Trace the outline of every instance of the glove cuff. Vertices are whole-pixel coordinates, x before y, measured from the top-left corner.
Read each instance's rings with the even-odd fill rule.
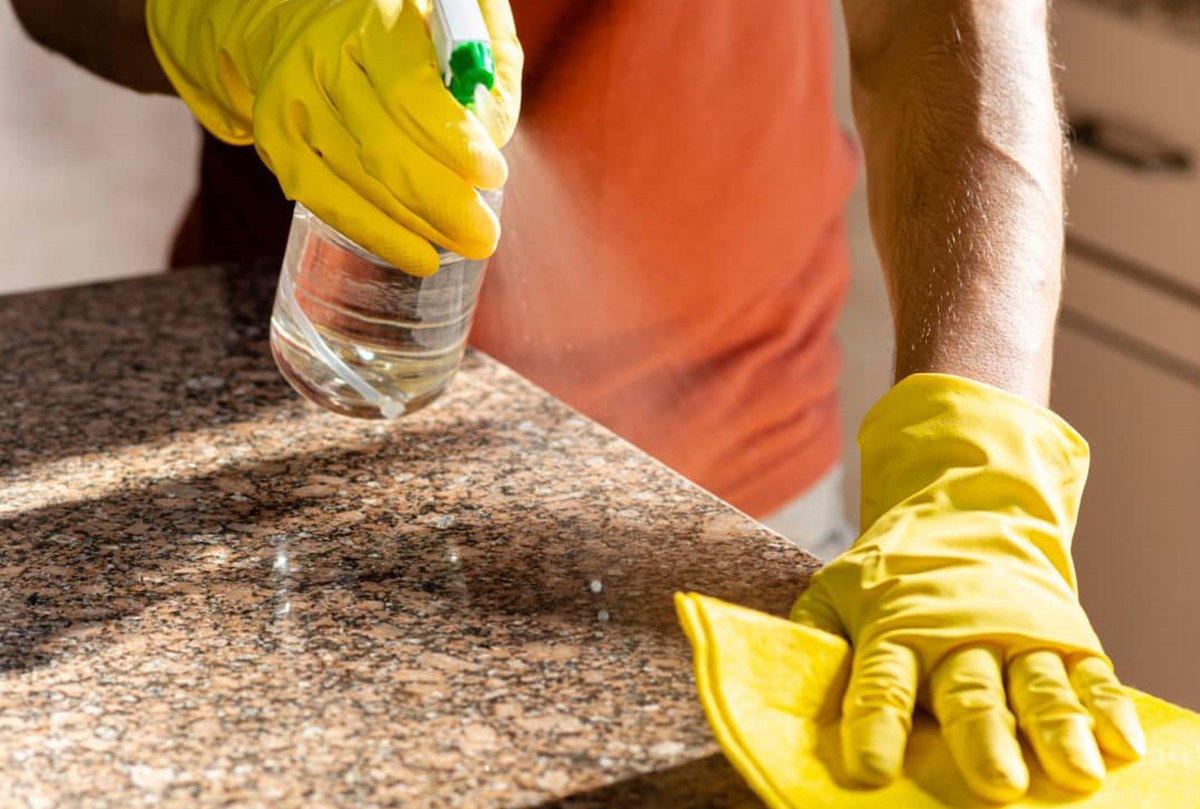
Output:
[[[858,442],[862,458],[862,527],[864,531],[883,515],[904,501],[936,503],[964,511],[982,510],[1027,515],[1055,524],[1069,543],[1088,469],[1089,451],[1087,443],[1064,419],[1024,398],[986,384],[953,375],[925,373],[908,376],[892,388],[867,414],[859,431]]]

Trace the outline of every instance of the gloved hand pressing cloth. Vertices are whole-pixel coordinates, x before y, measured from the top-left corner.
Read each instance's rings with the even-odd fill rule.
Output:
[[[863,534],[849,550],[817,573],[794,606],[791,623],[697,596],[678,596],[679,615],[695,649],[698,686],[713,729],[730,759],[771,806],[958,806],[980,799],[1041,807],[1096,791],[1108,776],[1111,783],[1080,806],[1179,805],[1171,800],[1200,793],[1200,717],[1121,687],[1079,602],[1069,549],[1088,464],[1087,443],[1060,418],[1026,400],[983,384],[948,375],[918,374],[904,379],[870,411],[859,434],[863,471]],[[1106,773],[1109,764],[1132,761],[1147,753],[1138,710],[1155,731],[1150,760]],[[912,723],[918,703],[933,716]]]

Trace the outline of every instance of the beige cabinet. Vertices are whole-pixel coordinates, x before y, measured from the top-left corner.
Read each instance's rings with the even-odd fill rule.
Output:
[[[1064,325],[1058,336],[1053,404],[1088,440],[1092,449],[1092,464],[1075,541],[1074,552],[1083,601],[1122,678],[1130,684],[1200,711],[1200,473],[1200,388],[1097,335]]]
[[[1083,600],[1121,676],[1128,683],[1194,709],[1200,709],[1200,102],[1200,39],[1145,16],[1118,11],[1116,2],[1061,2],[1055,31],[1067,112],[1075,123],[1090,128],[1076,148],[1078,172],[1071,185],[1066,293],[1056,353],[1053,406],[1085,435],[1092,447],[1092,468],[1076,538],[1075,554]]]

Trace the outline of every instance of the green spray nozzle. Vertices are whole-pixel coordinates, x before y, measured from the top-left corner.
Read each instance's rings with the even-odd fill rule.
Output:
[[[453,51],[449,63],[451,77],[448,89],[462,105],[469,107],[473,104],[477,88],[481,85],[490,91],[495,84],[495,67],[491,49],[488,43],[474,41],[460,44]]]
[[[433,0],[430,23],[431,33],[440,70],[444,83],[454,97],[463,105],[469,107],[473,104],[477,90],[481,86],[491,90],[495,82],[495,66],[489,33],[477,0]]]

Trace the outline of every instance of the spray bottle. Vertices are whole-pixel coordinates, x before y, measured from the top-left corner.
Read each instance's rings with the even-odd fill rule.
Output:
[[[408,275],[353,242],[297,203],[274,305],[270,339],[273,356],[282,374],[299,393],[325,408],[346,415],[367,418],[397,418],[431,403],[447,388],[462,359],[486,265],[438,248],[439,270],[430,277]],[[490,90],[494,82],[494,65],[489,33],[476,0],[433,0],[430,28],[440,71],[449,93],[470,109],[477,92]],[[498,213],[501,192],[481,193],[486,202]]]

